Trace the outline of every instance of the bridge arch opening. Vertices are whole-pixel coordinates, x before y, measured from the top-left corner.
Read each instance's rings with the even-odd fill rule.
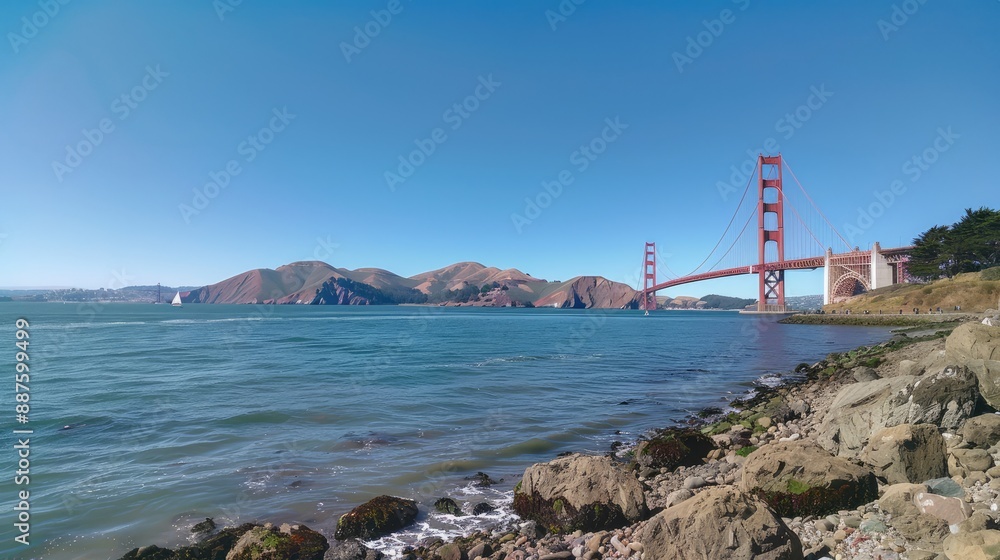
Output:
[[[868,281],[858,273],[852,271],[840,277],[835,283],[831,291],[832,303],[837,303],[845,300],[851,297],[865,293],[871,290]]]

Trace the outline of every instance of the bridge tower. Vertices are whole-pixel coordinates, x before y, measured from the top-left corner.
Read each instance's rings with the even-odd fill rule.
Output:
[[[644,285],[642,293],[642,301],[639,307],[647,312],[651,310],[656,310],[656,305],[655,292],[651,290],[656,284],[656,254],[655,243],[646,242],[645,247],[645,251],[643,269]]]
[[[760,154],[758,158],[758,217],[759,289],[758,312],[785,312],[784,269],[768,269],[768,262],[784,262],[784,215],[783,208],[784,196],[782,190],[782,160],[780,153],[776,156],[767,156]],[[768,261],[766,247],[771,241],[776,244],[776,258]]]

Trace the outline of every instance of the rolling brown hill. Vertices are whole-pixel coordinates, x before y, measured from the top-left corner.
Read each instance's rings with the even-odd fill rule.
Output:
[[[481,286],[495,282],[513,284],[545,281],[530,276],[516,269],[501,270],[494,267],[487,267],[477,262],[461,262],[443,268],[419,274],[412,277],[417,283],[414,287],[424,293],[433,294],[445,290],[457,291],[469,285]]]
[[[579,308],[601,307],[605,308],[638,307],[639,294],[627,285],[596,276],[580,276],[565,282],[551,282],[533,277],[516,269],[501,269],[472,262],[463,262],[406,278],[382,269],[364,268],[353,270],[337,268],[321,261],[302,261],[281,266],[276,269],[254,269],[190,292],[182,299],[187,303],[255,303],[360,305],[407,302],[423,303],[429,301],[453,304],[493,306],[541,306]],[[493,294],[479,294],[482,286],[494,286]]]
[[[549,287],[546,294],[532,302],[537,307],[582,308],[637,308],[641,298],[641,294],[625,284],[611,281],[599,276],[580,276]]]

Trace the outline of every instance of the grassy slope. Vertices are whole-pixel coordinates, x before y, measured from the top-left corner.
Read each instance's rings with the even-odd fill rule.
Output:
[[[827,313],[835,309],[839,314],[845,310],[851,310],[852,314],[867,310],[875,314],[881,309],[885,313],[897,313],[901,309],[905,313],[911,313],[914,307],[920,308],[921,313],[926,313],[929,307],[935,309],[940,306],[942,311],[949,312],[958,304],[963,312],[983,312],[989,309],[997,309],[1000,292],[1000,280],[990,281],[981,280],[980,273],[968,273],[959,275],[951,279],[940,280],[927,284],[899,284],[882,288],[857,296],[846,302],[824,306]]]

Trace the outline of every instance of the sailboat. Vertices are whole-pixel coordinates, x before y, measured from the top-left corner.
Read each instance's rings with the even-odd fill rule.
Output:
[[[174,297],[171,303],[172,306],[177,307],[181,307],[182,305],[181,297],[179,291],[178,291]]]

